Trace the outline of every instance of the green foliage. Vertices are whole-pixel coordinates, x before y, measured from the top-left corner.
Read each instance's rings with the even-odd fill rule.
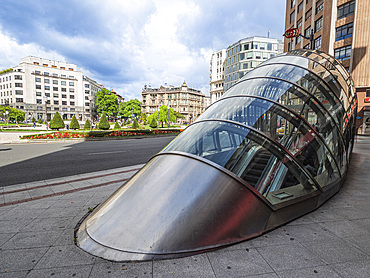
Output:
[[[171,107],[168,111],[167,106],[162,106],[160,107],[159,116],[159,122],[161,122],[163,128],[163,124],[166,123],[167,123],[169,127],[169,122],[176,122],[176,118],[174,110]],[[149,119],[153,116],[157,121],[158,119],[158,111],[156,111],[156,112],[149,116],[148,119],[149,124],[151,121],[151,119]]]
[[[140,120],[144,122],[144,124],[147,120],[147,116],[148,117],[146,113],[141,113],[140,118]]]
[[[109,121],[108,120],[106,116],[106,115],[105,111],[102,116],[98,125],[99,127],[99,129],[106,130],[108,130],[110,127]]]
[[[36,121],[34,117],[32,117],[32,121],[31,119],[32,123],[33,123],[37,122]]]
[[[91,127],[90,121],[87,119],[85,122],[83,129],[85,130],[89,130]]]
[[[41,117],[37,122],[37,123],[42,124],[43,124],[43,121]]]
[[[139,128],[139,125],[136,119],[135,117],[133,123],[132,128],[135,129]]]
[[[117,116],[118,110],[118,99],[116,95],[112,93],[108,90],[104,88],[102,88],[102,90],[98,92],[97,93],[97,97],[96,101],[97,111],[99,114],[103,112],[110,116],[115,117]]]
[[[176,120],[179,119],[183,119],[186,117],[180,113],[176,111],[174,111],[174,114],[176,118]]]
[[[7,120],[10,121],[23,122],[25,119],[25,112],[22,111],[8,106],[0,106],[0,116],[5,119],[6,117],[6,111],[8,111],[8,116]]]
[[[50,122],[49,128],[50,127],[52,129],[56,129],[58,130],[65,127],[64,121],[63,120],[58,112],[56,112],[53,118]]]
[[[151,117],[149,127],[150,126],[152,128],[157,128],[157,121],[155,117],[153,117],[155,116]],[[150,115],[152,116],[154,114]],[[149,122],[149,117],[148,120]]]
[[[121,127],[118,122],[115,122],[114,129],[121,129]]]
[[[132,117],[138,118],[141,114],[141,103],[139,100],[135,99],[131,100],[127,101],[129,102],[120,103],[119,108],[119,115],[125,117],[129,117],[134,118]]]
[[[11,72],[14,70],[12,68],[8,68],[10,69],[7,69],[0,71],[0,74]]]
[[[75,116],[76,115],[73,115],[70,125],[71,126],[68,128],[73,129],[75,130],[80,128],[79,124]]]

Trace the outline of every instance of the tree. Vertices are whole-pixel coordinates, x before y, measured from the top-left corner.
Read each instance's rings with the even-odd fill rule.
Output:
[[[115,122],[114,129],[121,129],[121,127],[118,122]]]
[[[76,115],[73,115],[70,125],[70,127],[68,128],[76,130],[80,128],[79,124],[75,116]]]
[[[176,118],[176,122],[177,120],[178,119],[183,119],[186,117],[180,113],[176,111],[174,111],[174,114]]]
[[[120,103],[119,110],[119,115],[127,118],[131,117],[131,118],[135,117],[137,120],[141,114],[141,103],[139,100],[135,99],[132,100],[128,100],[130,101],[124,103]]]
[[[99,129],[107,130],[111,127],[110,126],[109,122],[106,116],[106,113],[104,112],[101,118],[98,127],[99,125]]]
[[[96,103],[97,111],[99,114],[104,112],[109,116],[116,117],[118,112],[118,100],[117,96],[110,91],[102,87],[101,91],[97,92],[97,98]]]
[[[83,129],[85,130],[89,130],[91,127],[90,121],[87,119],[84,125]]]
[[[10,121],[23,122],[25,119],[25,112],[22,111],[15,108],[12,108],[8,106],[0,106],[0,116],[1,114],[3,119],[4,118],[6,117],[6,111],[8,111],[8,121]]]
[[[141,113],[140,118],[140,119],[145,125],[147,122],[147,114],[145,113]]]
[[[33,123],[37,122],[36,121],[34,117],[32,117],[32,121],[31,119],[32,123]]]
[[[63,120],[58,112],[56,112],[53,118],[50,122],[49,128],[50,127],[52,129],[56,129],[58,130],[65,127],[65,125],[63,121]]]
[[[42,124],[43,122],[42,118],[38,118],[40,119],[37,121],[38,124]]]
[[[137,118],[134,118],[132,128],[135,129],[139,128],[139,125],[136,119]]]
[[[159,115],[159,120],[161,123],[163,129],[163,125],[166,121],[169,127],[169,122],[174,122],[176,121],[176,117],[174,116],[174,112],[172,108],[171,108],[168,110],[167,106],[162,105],[160,108]]]
[[[155,118],[156,117],[152,117],[150,118],[150,122],[149,126],[152,128],[157,128],[157,122]],[[149,120],[150,115],[148,118],[148,122]],[[151,117],[153,115],[152,113]]]

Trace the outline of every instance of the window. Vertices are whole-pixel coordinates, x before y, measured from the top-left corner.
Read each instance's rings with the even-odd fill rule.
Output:
[[[22,76],[20,75],[15,75],[14,78],[16,80],[22,80]]]
[[[50,97],[50,93],[45,93],[45,97]]]
[[[66,92],[67,91],[66,88],[61,88],[62,93],[63,92]]]
[[[252,45],[253,49],[258,49],[258,42],[253,42]]]
[[[54,77],[58,77],[58,74],[54,73],[51,75]]]
[[[67,76],[62,74],[61,77],[63,78],[67,78],[65,77]]]
[[[44,67],[48,67],[48,64],[43,64]]]
[[[75,105],[75,104],[74,100],[73,103],[71,100],[70,105]],[[72,112],[72,109],[71,110]]]
[[[305,37],[310,37],[311,33],[311,29],[310,31],[311,27],[310,25],[309,27],[305,29],[304,34]]]
[[[306,49],[310,49],[310,44],[307,44],[302,48]]]
[[[266,48],[266,43],[262,43],[261,41],[260,45],[260,49],[263,50],[267,49]]]
[[[74,99],[75,98],[74,95],[70,95],[70,99]]]
[[[267,43],[267,50],[272,50],[272,43]]]
[[[291,0],[291,2],[290,9],[291,7],[292,9],[295,4],[295,0]]]
[[[49,84],[50,83],[50,79],[44,79],[44,83]]]
[[[297,22],[297,29],[298,27],[301,31],[302,22],[302,18],[300,18]]]
[[[249,43],[244,45],[244,50],[249,50],[250,46],[249,48]]]
[[[40,89],[41,91],[41,85],[36,85],[36,89]]]
[[[37,99],[36,102],[38,104],[42,104],[42,100],[41,99]]]
[[[297,36],[299,37],[296,37],[296,44],[299,44],[301,41],[301,36]]]
[[[70,88],[69,91],[70,92],[74,92],[74,88]]]
[[[36,96],[41,96],[41,92],[36,92]],[[17,93],[16,92],[16,94],[17,94]]]
[[[56,85],[58,84],[58,80],[53,80],[53,84],[57,84]]]
[[[67,101],[62,101],[62,105],[67,105]]]
[[[295,17],[295,11],[293,11],[290,15],[290,23],[292,23],[294,21]]]
[[[310,8],[305,14],[305,20],[309,20],[307,19],[311,18],[312,14],[312,8]]]
[[[64,94],[62,94],[62,98],[66,98],[68,97]]]
[[[16,102],[23,102],[23,98],[16,98]]]
[[[298,5],[297,12],[298,13],[303,10],[303,1]]]
[[[53,93],[53,97],[55,98],[59,98],[59,97],[58,93]]]
[[[35,74],[41,74],[41,72],[39,71],[35,71]]]
[[[338,15],[338,19],[340,19],[348,16],[353,14],[354,13],[355,5],[355,1],[351,1],[351,2],[345,4],[338,7],[337,13]]]
[[[58,68],[54,65],[52,65],[52,68]]]
[[[71,71],[75,70],[73,68],[69,68],[70,72]]]
[[[45,91],[46,90],[50,90],[50,86],[44,86]]]
[[[66,81],[61,81],[61,85],[65,85],[64,86],[66,85]]]
[[[89,94],[91,92],[89,90],[85,90],[85,94]]]
[[[318,0],[316,3],[316,14],[318,14],[322,9],[323,11],[324,5],[324,4],[323,0]]]
[[[74,86],[74,82],[69,82],[69,86]]]
[[[74,76],[69,76],[70,79],[74,79]]]
[[[60,69],[65,70],[65,67],[60,67]]]
[[[351,37],[352,37],[353,29],[353,23],[349,23],[349,24],[344,25],[336,28],[336,41],[337,41]]]
[[[53,87],[53,91],[58,91],[58,87]]]
[[[340,61],[346,60],[350,59],[351,53],[351,45],[343,47],[334,50],[334,54],[335,58],[339,60]]]
[[[41,82],[41,78],[37,78],[36,76],[35,81],[36,82]]]
[[[15,87],[23,87],[23,83],[15,83]]]
[[[39,63],[38,62],[34,62],[34,65],[39,65]]]
[[[49,76],[49,73],[48,72],[44,72],[45,77],[46,76]]]
[[[316,32],[322,29],[323,17],[320,17],[317,21],[316,19],[315,26],[315,32]]]
[[[314,40],[314,44],[315,50],[317,50],[321,48],[321,36],[319,37],[318,38]]]
[[[85,88],[89,88],[89,84],[85,84]]]
[[[23,95],[23,91],[21,90],[15,90],[15,95]],[[37,96],[37,93],[36,94]],[[41,93],[40,92],[40,94],[41,94]]]
[[[58,100],[54,100],[54,105],[59,105],[59,101]]]

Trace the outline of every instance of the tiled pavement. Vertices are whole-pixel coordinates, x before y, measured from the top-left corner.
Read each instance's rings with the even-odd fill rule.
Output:
[[[261,278],[282,277],[370,277],[370,172],[367,167],[370,163],[370,137],[359,137],[356,143],[347,179],[341,191],[317,210],[268,233],[254,239],[216,251],[180,259],[157,261],[121,263],[107,261],[88,254],[74,245],[73,230],[77,223],[87,212],[89,207],[94,207],[103,201],[113,192],[142,165],[58,179],[0,188],[0,277],[257,277]]]

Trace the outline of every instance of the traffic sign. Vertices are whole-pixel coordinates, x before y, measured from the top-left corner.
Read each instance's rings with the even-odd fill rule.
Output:
[[[286,31],[283,36],[287,38],[289,38],[298,37],[300,34],[300,32],[298,28],[293,28],[286,30]]]

